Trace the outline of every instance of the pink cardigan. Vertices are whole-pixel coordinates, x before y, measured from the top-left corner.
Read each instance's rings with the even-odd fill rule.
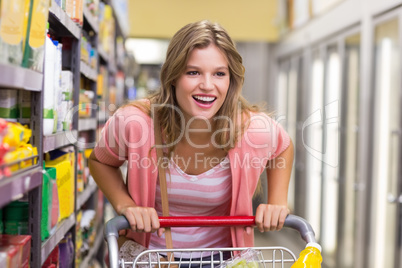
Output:
[[[127,176],[128,190],[135,203],[140,206],[154,207],[156,184],[157,180],[156,153],[155,149],[149,151],[154,144],[153,120],[147,115],[137,108],[132,106],[127,106],[120,109],[107,121],[101,134],[100,140],[94,149],[96,157],[101,162],[111,166],[120,167],[127,159],[128,163],[128,172]],[[267,164],[268,160],[273,159],[284,151],[290,145],[290,138],[280,125],[263,113],[252,114],[249,126],[242,138],[234,148],[228,152],[232,175],[232,202],[230,215],[237,216],[243,216],[252,215],[252,198],[260,176]],[[231,230],[233,247],[252,247],[254,243],[253,233],[249,235],[240,227],[233,227]],[[128,236],[148,248],[151,234],[129,232]]]

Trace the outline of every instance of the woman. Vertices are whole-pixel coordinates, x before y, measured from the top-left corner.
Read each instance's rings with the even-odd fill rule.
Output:
[[[266,168],[268,183],[268,203],[259,205],[255,214],[258,231],[280,230],[289,211],[287,207],[287,193],[293,158],[293,146],[286,132],[256,106],[249,105],[241,95],[244,73],[242,59],[228,34],[220,25],[205,21],[187,24],[174,35],[168,48],[166,60],[161,69],[161,90],[146,100],[137,101],[120,109],[106,123],[99,142],[90,158],[90,170],[95,180],[118,214],[126,216],[131,226],[128,237],[148,248],[165,248],[163,236],[164,229],[160,228],[158,217],[162,212],[156,164],[156,157],[152,114],[158,117],[164,143],[164,155],[168,158],[167,173],[170,216],[201,215],[205,216],[224,215],[252,215],[252,197],[258,185],[260,175]],[[173,248],[237,247],[253,246],[253,233],[250,228],[172,228]],[[127,186],[123,181],[119,168],[127,159],[128,163]]]

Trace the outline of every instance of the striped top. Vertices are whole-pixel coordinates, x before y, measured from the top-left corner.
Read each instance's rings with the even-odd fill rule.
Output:
[[[168,188],[169,212],[169,216],[228,216],[230,211],[232,183],[230,166],[228,156],[223,161],[209,170],[199,175],[188,175],[171,159],[169,165],[169,171],[166,175]],[[228,247],[232,247],[230,227],[178,227],[171,228],[173,248],[205,248]],[[164,236],[158,237],[156,233],[152,232],[149,249],[161,249],[166,248]],[[163,215],[162,214],[161,195],[159,181],[156,187],[155,208],[159,216]],[[190,258],[189,254],[180,254],[184,258]],[[193,253],[191,256],[193,258],[201,257]]]

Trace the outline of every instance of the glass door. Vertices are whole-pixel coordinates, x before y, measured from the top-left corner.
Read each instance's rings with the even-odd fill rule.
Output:
[[[278,88],[276,120],[285,128],[293,142],[295,149],[297,145],[296,142],[297,134],[296,136],[297,124],[297,99],[299,87],[299,58],[295,57],[281,62],[279,65]],[[288,203],[291,210],[294,210],[295,206],[295,179],[294,170],[293,168],[289,188],[289,192]]]
[[[308,118],[304,121],[302,130],[303,138],[303,143],[306,153],[306,218],[313,228],[317,239],[320,240],[321,232],[321,211],[322,171],[322,152],[323,130],[323,120],[322,115],[324,80],[324,66],[320,51],[318,50],[313,54],[311,68],[311,84],[309,92],[310,99],[309,102]]]
[[[355,268],[355,248],[356,226],[355,224],[357,215],[356,206],[356,193],[358,182],[357,174],[358,156],[357,152],[358,150],[359,108],[360,82],[359,84],[360,70],[360,34],[348,36],[345,40],[345,60],[343,64],[344,68],[344,82],[342,110],[341,115],[342,120],[341,125],[341,141],[340,164],[339,168],[341,185],[340,189],[339,212],[338,257],[337,259],[338,267],[351,268]]]
[[[339,130],[341,93],[341,83],[342,79],[341,72],[341,61],[339,52],[337,46],[331,46],[327,48],[325,68],[325,87],[323,117],[323,137],[322,170],[323,174],[322,191],[321,244],[323,248],[323,257],[326,261],[328,267],[336,267],[335,262],[337,246],[338,214],[339,190],[339,162],[340,140]]]
[[[398,209],[398,184],[401,180],[398,169],[401,164],[398,160],[400,153],[400,117],[402,104],[400,100],[401,88],[401,67],[399,31],[399,20],[395,18],[378,24],[375,29],[374,74],[374,97],[373,140],[372,188],[370,209],[372,213],[370,226],[371,243],[370,241],[368,267],[397,267],[396,259],[398,258],[397,239],[400,234],[400,217]]]

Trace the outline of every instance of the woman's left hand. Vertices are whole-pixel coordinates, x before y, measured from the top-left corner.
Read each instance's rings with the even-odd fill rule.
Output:
[[[265,204],[261,204],[257,207],[255,218],[256,226],[260,232],[264,232],[268,231],[279,230],[283,227],[286,217],[290,212],[287,206],[281,205]]]

